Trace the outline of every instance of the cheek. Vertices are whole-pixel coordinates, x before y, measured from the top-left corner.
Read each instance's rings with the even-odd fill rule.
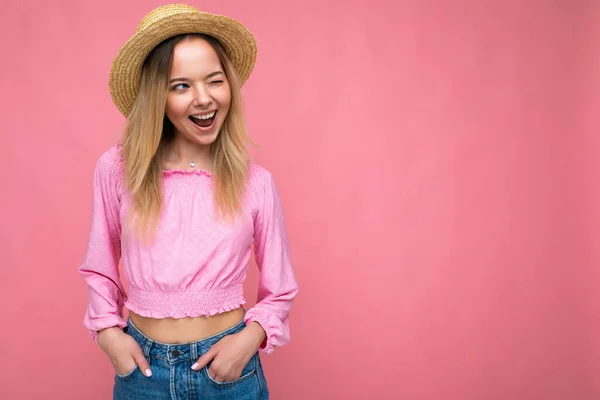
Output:
[[[231,96],[229,92],[229,91],[222,93],[218,101],[221,108],[224,109],[228,110],[230,106],[231,102]]]
[[[231,100],[231,94],[230,87],[227,81],[224,82],[226,83],[216,91],[215,91],[213,95],[215,99],[218,103],[221,108],[229,108]]]
[[[174,111],[174,105],[172,101],[170,100],[168,100],[165,107],[165,111],[166,115],[170,118],[174,117],[175,112]]]
[[[177,98],[173,97],[167,99],[166,108],[166,113],[168,117],[173,118],[177,118],[185,114],[186,107],[184,103],[181,98]]]

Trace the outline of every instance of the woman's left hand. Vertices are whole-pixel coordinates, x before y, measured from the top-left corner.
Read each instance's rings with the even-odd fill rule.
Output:
[[[212,346],[209,351],[202,355],[192,367],[193,370],[200,370],[212,360],[214,360],[207,372],[216,382],[226,382],[235,380],[240,378],[243,370],[253,356],[258,350],[266,335],[259,323],[253,322],[238,333],[227,335]]]

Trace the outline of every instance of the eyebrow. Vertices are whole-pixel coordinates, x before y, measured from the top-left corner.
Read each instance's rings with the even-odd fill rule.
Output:
[[[189,79],[184,77],[180,77],[178,78],[174,78],[169,81],[169,84],[173,83],[177,81],[188,81]],[[211,73],[205,78],[208,79],[209,79],[215,76],[224,73],[221,71],[216,71]]]

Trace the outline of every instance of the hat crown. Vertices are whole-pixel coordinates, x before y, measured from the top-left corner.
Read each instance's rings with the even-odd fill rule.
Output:
[[[109,81],[109,88],[113,101],[121,113],[128,119],[138,94],[144,60],[159,43],[177,35],[192,33],[200,33],[213,37],[220,42],[229,57],[238,76],[240,87],[244,84],[250,75],[255,64],[256,54],[256,45],[254,37],[249,30],[237,21],[225,16],[204,12],[185,4],[167,4],[159,7],[146,14],[137,27],[135,32],[121,48],[113,61],[110,72]]]
[[[136,31],[140,31],[155,23],[160,20],[173,15],[187,13],[200,13],[200,11],[193,7],[186,4],[167,4],[159,7],[153,10],[146,15],[137,26]]]

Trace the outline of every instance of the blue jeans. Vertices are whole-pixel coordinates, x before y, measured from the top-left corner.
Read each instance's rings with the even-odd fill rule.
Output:
[[[127,325],[123,330],[138,342],[152,370],[152,377],[145,377],[138,367],[125,375],[115,374],[115,382],[113,392],[113,400],[155,400],[189,400],[212,399],[227,400],[231,399],[242,400],[268,400],[269,394],[260,359],[258,352],[252,357],[244,369],[239,379],[228,382],[217,382],[208,375],[209,364],[196,372],[190,368],[201,355],[205,353],[224,336],[239,332],[246,326],[243,320],[231,328],[215,335],[202,340],[183,344],[167,344],[154,341],[145,335],[128,319]]]

